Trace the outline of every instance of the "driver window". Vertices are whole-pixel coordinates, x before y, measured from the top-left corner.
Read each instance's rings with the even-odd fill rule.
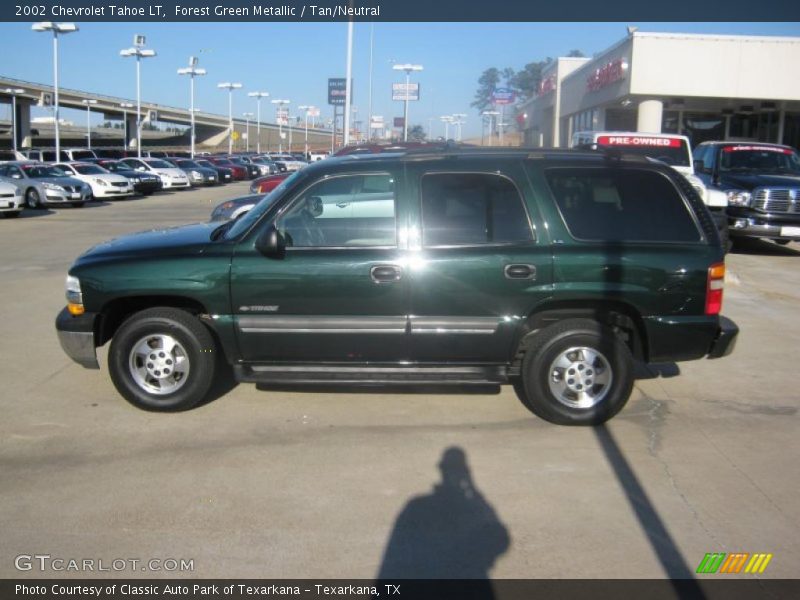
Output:
[[[285,238],[287,247],[368,247],[396,245],[396,228],[394,178],[386,173],[385,174],[353,175],[329,178],[313,185],[294,201],[291,207],[278,221],[276,226]]]

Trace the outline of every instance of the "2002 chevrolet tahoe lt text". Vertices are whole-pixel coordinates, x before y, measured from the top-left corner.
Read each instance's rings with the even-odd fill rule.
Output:
[[[645,159],[609,157],[595,151],[439,150],[328,159],[299,170],[242,218],[225,224],[209,223],[133,234],[96,246],[78,258],[67,275],[67,305],[55,321],[62,347],[77,363],[98,369],[96,349],[110,340],[109,369],[116,388],[130,403],[149,410],[187,410],[206,397],[217,370],[231,364],[238,381],[290,383],[512,383],[523,404],[542,418],[561,424],[601,424],[626,404],[633,386],[633,359],[654,362],[721,357],[731,352],[739,329],[720,314],[724,276],[723,253],[712,217],[691,185],[676,171]]]

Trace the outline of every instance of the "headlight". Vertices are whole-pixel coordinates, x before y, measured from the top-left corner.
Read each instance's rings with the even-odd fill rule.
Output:
[[[749,206],[751,201],[751,195],[749,192],[736,190],[730,190],[726,192],[729,205],[732,206]]]
[[[67,301],[67,307],[70,313],[75,316],[83,314],[85,310],[83,304],[82,293],[79,279],[77,277],[67,274],[65,284],[65,293]]]
[[[198,171],[191,171],[191,177],[196,180],[202,180],[203,178],[203,174]]]
[[[108,183],[102,179],[96,178],[93,180],[100,185],[103,186],[108,186]]]
[[[46,189],[54,191],[64,192],[66,190],[61,186],[59,185],[46,182],[43,182],[42,186]]]

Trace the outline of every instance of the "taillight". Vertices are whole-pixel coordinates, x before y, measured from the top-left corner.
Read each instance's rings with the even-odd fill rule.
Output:
[[[705,308],[705,315],[716,315],[720,314],[722,306],[724,284],[725,272],[725,267],[724,263],[717,263],[708,268],[707,289]]]

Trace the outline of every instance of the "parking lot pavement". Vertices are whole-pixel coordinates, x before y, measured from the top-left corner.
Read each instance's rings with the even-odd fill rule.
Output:
[[[113,390],[101,351],[101,371],[86,370],[68,360],[59,347],[52,320],[63,305],[63,279],[70,262],[87,247],[121,233],[206,219],[215,202],[246,193],[245,183],[219,188],[168,194],[77,209],[59,209],[1,222],[0,305],[3,309],[0,418],[0,577],[85,576],[85,572],[17,572],[13,559],[20,554],[45,554],[66,559],[193,559],[192,577],[374,577],[378,572],[413,575],[422,563],[435,573],[505,578],[560,577],[636,578],[692,575],[706,552],[769,552],[774,556],[762,577],[797,577],[800,559],[800,505],[798,501],[798,350],[800,343],[800,247],[755,243],[729,256],[725,311],[743,330],[731,357],[643,369],[628,407],[604,428],[564,428],[536,419],[520,405],[510,387],[469,390],[330,390],[260,389],[242,384],[218,399],[186,414],[150,414],[131,407]],[[180,574],[125,569],[119,576],[159,576]]]

